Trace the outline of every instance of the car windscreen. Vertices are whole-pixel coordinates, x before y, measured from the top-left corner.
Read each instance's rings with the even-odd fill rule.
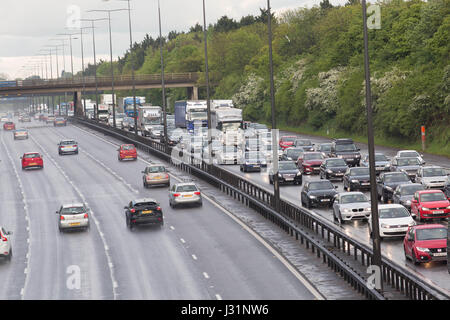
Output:
[[[354,151],[358,150],[354,144],[336,144],[335,148],[337,152]]]
[[[157,204],[156,202],[138,202],[140,203],[135,203],[134,206],[135,209],[139,210],[150,207],[154,207],[158,205]]]
[[[122,148],[122,150],[133,150],[135,149],[134,145],[123,145]]]
[[[357,176],[367,176],[371,173],[369,173],[369,168],[354,168],[350,169],[350,175]]]
[[[320,153],[305,153],[303,159],[304,160],[320,160],[324,159],[324,156]]]
[[[296,161],[300,154],[300,153],[304,151],[301,149],[289,149],[286,151],[286,155],[289,157],[294,159],[294,157]]]
[[[334,188],[331,182],[327,181],[322,181],[318,182],[310,183],[309,188],[309,189],[313,191],[316,190],[325,190],[334,189]]]
[[[282,137],[282,141],[285,142],[294,142],[296,138],[294,137]]]
[[[408,186],[403,186],[401,189],[401,195],[404,196],[408,195],[412,195],[417,191],[424,190],[424,186],[422,185],[406,185]]]
[[[71,215],[85,213],[85,208],[81,206],[76,206],[72,207],[62,208],[61,213],[63,215]]]
[[[312,142],[309,140],[296,140],[296,146],[312,146]]]
[[[295,163],[293,162],[279,162],[279,169],[280,171],[291,170],[296,170],[298,169]]]
[[[389,161],[389,160],[385,155],[381,154],[376,154],[375,157],[375,161]]]
[[[321,144],[319,148],[319,150],[324,152],[332,150],[331,149],[331,144]]]
[[[326,162],[327,167],[341,167],[346,166],[346,164],[345,160],[341,159],[331,159]]]
[[[397,182],[410,181],[409,177],[405,174],[402,173],[398,174],[386,175],[384,181],[387,183]]]
[[[245,159],[257,160],[265,158],[264,155],[258,152],[246,152],[245,155]]]
[[[420,201],[423,202],[443,201],[447,200],[443,192],[435,192],[431,193],[424,193],[420,195]]]
[[[409,215],[409,213],[406,208],[402,207],[394,207],[392,208],[385,208],[379,209],[379,218],[382,219],[386,219],[408,217]]]
[[[364,202],[368,202],[368,201],[367,197],[363,194],[352,194],[350,195],[345,195],[341,196],[341,202],[342,204],[355,203]]]
[[[164,172],[166,171],[164,166],[152,166],[147,168],[147,172],[152,173],[157,173]]]
[[[402,157],[417,157],[420,155],[417,152],[413,151],[409,152],[400,152],[399,156]]]
[[[197,187],[194,185],[181,185],[183,186],[178,186],[176,190],[176,192],[193,192],[198,191]]]
[[[61,141],[60,144],[63,145],[73,145],[77,143],[74,141]]]
[[[443,228],[433,228],[429,229],[417,229],[416,232],[416,239],[419,240],[432,240],[443,239],[447,239],[447,233],[448,233],[447,229]]]
[[[31,153],[33,154],[28,154],[24,155],[24,158],[28,159],[31,158],[40,158],[40,155],[37,153]]]
[[[416,158],[408,158],[410,159],[404,158],[406,159],[399,158],[397,161],[397,165],[400,166],[409,166],[420,165],[420,161]]]
[[[423,177],[432,177],[441,176],[445,176],[447,175],[444,169],[440,168],[425,168],[427,169],[423,169]]]

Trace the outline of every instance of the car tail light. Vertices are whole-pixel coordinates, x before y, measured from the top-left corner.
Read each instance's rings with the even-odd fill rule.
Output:
[[[1,234],[0,233],[1,237],[1,238],[3,242],[7,242],[9,240]]]
[[[174,197],[176,197],[180,196],[180,193],[177,193],[173,194]]]
[[[86,212],[84,215],[85,220],[86,219],[88,218],[88,214]]]
[[[200,195],[201,193],[197,191],[198,192],[194,192],[195,195]]]
[[[130,210],[131,213],[135,213],[136,211],[134,208]]]
[[[165,177],[166,179],[169,178],[168,174],[166,174]]]
[[[64,216],[60,216],[60,220],[64,220]]]
[[[161,207],[159,206],[155,209],[159,211],[161,210]]]

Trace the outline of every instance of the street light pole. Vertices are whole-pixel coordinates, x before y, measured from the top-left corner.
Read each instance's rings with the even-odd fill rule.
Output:
[[[268,14],[268,31],[269,53],[270,79],[271,110],[272,122],[272,144],[273,164],[272,164],[274,191],[274,207],[277,211],[279,210],[280,192],[279,188],[278,169],[278,141],[276,131],[276,124],[275,101],[274,78],[273,64],[272,45],[271,13],[270,0],[267,0]]]
[[[372,103],[370,79],[370,66],[368,48],[367,14],[366,1],[362,0],[363,22],[364,48],[365,83],[366,85],[366,103],[367,115],[368,137],[369,164],[371,193],[371,218],[372,226],[373,252],[372,265],[378,266],[379,270],[381,271],[382,264],[381,251],[381,242],[379,230],[379,223],[376,181],[375,161],[374,140],[374,135],[372,115]],[[379,272],[381,288],[377,288],[381,293],[383,290],[382,272]]]
[[[206,82],[207,100],[207,112],[208,134],[208,153],[209,157],[208,158],[212,165],[212,148],[211,144],[212,142],[211,129],[212,131],[211,124],[211,119],[210,96],[209,73],[208,59],[207,46],[207,36],[206,21],[206,17],[205,0],[203,0],[203,22],[204,26],[203,30],[204,34],[204,43],[205,65],[205,78]]]
[[[164,137],[164,142],[166,154],[168,151],[168,142],[167,135],[166,102],[165,84],[164,71],[164,64],[163,51],[163,47],[161,21],[160,5],[160,1],[158,0],[158,9],[159,23],[160,45],[160,50],[161,68],[162,90],[163,115]]]

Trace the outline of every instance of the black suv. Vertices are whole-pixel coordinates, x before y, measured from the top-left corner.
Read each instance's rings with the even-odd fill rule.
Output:
[[[335,157],[344,159],[346,163],[350,166],[359,166],[361,158],[360,149],[356,147],[352,139],[334,139],[331,145],[331,150],[329,154],[330,157]]]
[[[388,201],[393,199],[393,195],[394,191],[398,185],[407,184],[412,184],[411,180],[407,174],[403,172],[383,172],[377,179],[377,192],[378,200],[382,200],[383,203],[387,203]]]
[[[347,171],[348,167],[346,163],[343,159],[329,158],[323,161],[321,166],[320,167],[320,171],[319,173],[320,179],[338,180],[342,181],[343,179],[344,173]]]
[[[162,210],[159,204],[153,199],[147,198],[136,200],[130,202],[128,206],[124,207],[126,216],[126,223],[128,228],[133,229],[134,225],[153,224],[159,224],[161,227],[164,223]]]
[[[308,181],[304,186],[301,192],[301,200],[302,206],[306,207],[309,209],[314,206],[324,206],[331,207],[333,203],[334,198],[337,193],[336,188],[328,179],[323,181]]]
[[[369,168],[365,167],[361,167],[359,168],[349,168],[345,174],[343,178],[343,184],[344,190],[350,191],[357,190],[370,190],[370,175]]]

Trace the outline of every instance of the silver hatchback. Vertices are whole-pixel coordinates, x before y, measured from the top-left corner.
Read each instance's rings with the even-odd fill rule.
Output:
[[[202,198],[201,193],[198,187],[192,181],[187,183],[182,183],[174,184],[169,190],[169,205],[173,208],[179,205],[183,205],[192,204],[202,206]]]
[[[59,231],[61,232],[68,229],[83,229],[88,230],[90,226],[89,219],[89,213],[90,211],[87,206],[81,203],[74,203],[72,204],[63,204],[60,208],[56,213],[58,216],[58,221]]]

